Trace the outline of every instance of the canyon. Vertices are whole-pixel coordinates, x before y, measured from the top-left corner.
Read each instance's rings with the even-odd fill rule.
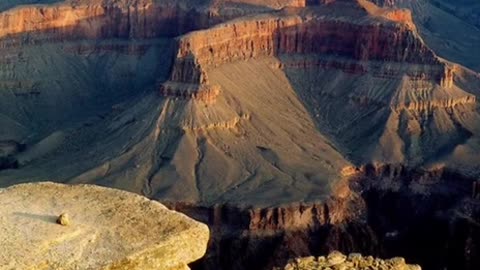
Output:
[[[212,235],[207,254],[203,259],[191,266],[196,269],[212,269],[216,267],[223,269],[270,269],[286,265],[289,259],[312,256],[325,256],[330,252],[338,250],[346,254],[357,253],[383,258],[391,258],[397,256],[405,257],[409,263],[419,264],[423,269],[476,269],[480,264],[478,258],[479,222],[480,206],[477,195],[472,194],[472,184],[475,180],[466,178],[456,173],[444,169],[428,170],[411,170],[403,166],[393,165],[367,165],[355,171],[335,196],[321,203],[299,203],[267,208],[244,208],[229,204],[201,207],[195,205],[170,202],[165,204],[170,208],[184,213],[209,225]]]
[[[27,182],[52,181],[73,184],[92,184],[120,189],[144,195],[209,225],[212,233],[206,257],[190,266],[195,269],[268,269],[285,266],[290,258],[325,255],[334,250],[349,253],[356,252],[383,258],[401,256],[425,269],[479,269],[480,215],[478,178],[480,174],[480,118],[477,102],[480,91],[480,31],[471,17],[446,12],[438,3],[445,1],[288,0],[268,1],[246,0],[123,0],[115,1],[99,0],[33,1],[15,0],[0,6],[0,188]]]

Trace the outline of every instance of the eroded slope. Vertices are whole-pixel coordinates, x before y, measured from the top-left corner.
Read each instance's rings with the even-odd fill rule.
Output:
[[[477,98],[480,82],[478,74],[439,57],[421,38],[408,10],[382,9],[366,1],[345,1],[269,2],[262,5],[249,1],[226,1],[194,3],[142,2],[143,8],[124,1],[103,6],[100,1],[84,1],[13,9],[1,14],[6,16],[36,15],[18,24],[4,23],[2,43],[9,53],[5,57],[3,103],[1,140],[24,146],[8,153],[5,167],[20,167],[1,172],[2,185],[46,179],[112,186],[163,199],[211,204],[228,201],[239,204],[274,205],[298,201],[314,201],[328,197],[353,165],[372,163],[400,163],[414,167],[440,164],[476,175],[479,164],[473,154],[478,147],[478,125]],[[32,24],[36,20],[45,20],[40,24]]]

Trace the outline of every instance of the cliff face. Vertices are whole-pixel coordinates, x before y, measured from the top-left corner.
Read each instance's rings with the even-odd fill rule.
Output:
[[[348,250],[361,250],[370,254],[376,252],[378,247],[370,242],[366,246],[353,239],[368,239],[375,242],[376,236],[369,228],[353,224],[363,219],[365,206],[362,200],[355,194],[351,194],[348,188],[344,187],[339,193],[343,195],[320,203],[301,203],[269,208],[248,208],[229,205],[218,205],[211,207],[202,207],[190,204],[174,203],[165,203],[168,207],[208,224],[212,232],[207,255],[204,259],[192,265],[192,269],[268,269],[285,264],[289,258],[310,255],[337,249]],[[352,240],[344,242],[345,237]]]
[[[394,10],[382,10],[377,7],[366,9],[360,18],[352,17],[352,20],[342,20],[329,15],[330,10],[327,6],[319,12],[287,10],[276,15],[266,15],[225,23],[207,30],[194,32],[178,38],[177,51],[170,78],[171,82],[199,85],[208,85],[208,71],[223,64],[268,56],[286,56],[305,55],[304,63],[283,58],[286,66],[320,67],[328,69],[335,69],[356,74],[375,74],[382,77],[402,78],[406,71],[381,69],[371,70],[366,66],[366,62],[375,61],[415,64],[424,66],[406,72],[411,79],[431,81],[447,88],[452,87],[453,77],[448,66],[440,61],[430,49],[425,45],[412,26],[412,21],[410,12]],[[312,55],[338,57],[325,60],[311,60]],[[378,22],[367,16],[377,16],[387,21]],[[339,8],[352,9],[350,5],[337,7]]]
[[[204,10],[173,5],[164,5],[149,1],[139,2],[135,5],[106,4],[92,2],[92,3],[73,5],[66,4],[47,6],[31,6],[21,7],[0,13],[0,37],[12,37],[7,41],[14,44],[24,42],[25,37],[34,40],[102,39],[115,38],[124,38],[139,39],[166,36],[173,37],[197,29],[204,28],[219,22],[221,18],[215,16]],[[23,36],[18,41],[14,38],[19,35]]]
[[[10,39],[10,43],[25,42],[25,38],[41,40],[50,39],[60,40],[77,39],[98,39],[117,38],[140,39],[169,36],[174,37],[195,30],[209,27],[223,21],[251,13],[287,7],[301,7],[305,5],[302,0],[263,1],[251,0],[232,1],[228,0],[208,1],[164,1],[140,0],[133,3],[127,0],[115,1],[85,0],[72,0],[49,5],[40,5],[20,6],[0,13],[0,38],[10,37],[22,34],[22,39]],[[235,6],[243,4],[241,9]]]
[[[200,64],[207,66],[216,66],[229,61],[242,60],[265,55],[298,54],[335,54],[362,61],[373,60],[433,64],[438,63],[433,54],[409,28],[398,25],[363,25],[320,18],[303,18],[299,16],[289,16],[276,18],[262,18],[223,25],[203,32],[196,32],[181,38],[179,43],[178,58],[183,58],[189,55],[195,56]]]
[[[241,208],[229,205],[219,205],[212,207],[205,207],[169,202],[168,206],[209,224],[212,234],[209,246],[208,256],[191,266],[195,269],[268,269],[285,265],[289,259],[307,256],[322,256],[337,249],[345,253],[357,252],[383,258],[400,256],[413,263],[419,264],[426,269],[442,269],[446,267],[454,269],[471,270],[477,269],[480,264],[477,256],[480,231],[476,225],[480,218],[480,210],[477,199],[472,196],[472,185],[474,181],[444,169],[435,169],[428,171],[412,170],[401,165],[368,165],[356,169],[351,176],[349,185],[337,190],[339,196],[324,203],[291,205],[265,209]],[[313,259],[291,261],[291,265],[298,268],[308,266],[312,269],[323,269],[319,263],[326,263],[325,257]],[[393,267],[392,263],[400,259],[381,265],[381,261],[366,257],[364,263],[356,266],[361,267]],[[412,265],[413,269],[419,268]]]

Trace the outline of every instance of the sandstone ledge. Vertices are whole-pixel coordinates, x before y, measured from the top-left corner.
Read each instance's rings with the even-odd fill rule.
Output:
[[[364,257],[359,254],[353,253],[347,256],[335,251],[326,257],[322,256],[317,258],[314,257],[300,258],[290,261],[288,265],[283,270],[324,270],[329,269],[358,270],[421,270],[421,267],[417,265],[410,265],[406,264],[404,259],[399,257],[386,260],[370,257],[372,256]]]
[[[188,269],[187,264],[200,258],[204,255],[209,237],[208,226],[191,219],[184,215],[168,209],[160,203],[135,194],[113,189],[86,185],[77,185],[73,186],[51,183],[41,183],[37,184],[23,184],[0,190],[0,240],[2,247],[0,254],[0,269],[143,269]],[[69,226],[57,225],[56,220],[61,213],[68,213],[70,220]]]

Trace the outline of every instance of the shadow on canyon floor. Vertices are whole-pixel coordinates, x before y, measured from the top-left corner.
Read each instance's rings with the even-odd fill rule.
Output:
[[[282,266],[291,258],[314,255],[324,255],[333,250],[339,250],[345,253],[355,252],[386,258],[399,256],[405,257],[408,262],[419,264],[426,270],[475,270],[480,268],[480,201],[477,193],[473,199],[471,189],[473,180],[445,170],[441,170],[434,172],[412,171],[402,167],[384,167],[371,170],[365,169],[351,181],[352,193],[348,202],[335,200],[321,204],[310,204],[264,209],[242,209],[232,206],[197,207],[170,203],[170,207],[208,224],[212,234],[207,255],[200,261],[192,265],[192,269],[204,270],[213,269],[270,269],[274,266]],[[301,226],[293,224],[303,218]]]

